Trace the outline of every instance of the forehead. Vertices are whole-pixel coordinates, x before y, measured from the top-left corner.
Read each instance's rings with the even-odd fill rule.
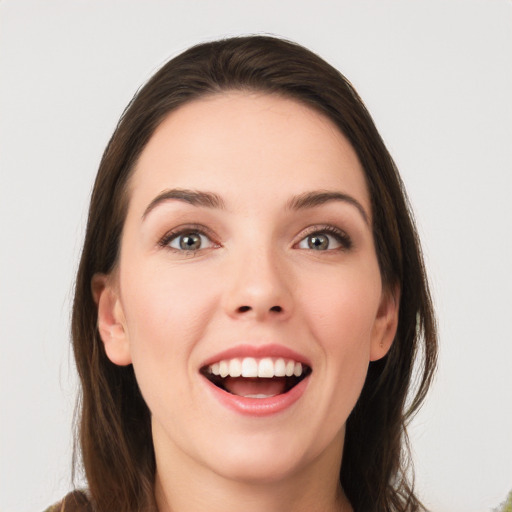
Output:
[[[311,108],[295,100],[265,93],[225,92],[190,102],[170,113],[158,127],[141,154],[130,182],[131,204],[142,209],[154,196],[167,188],[194,188],[211,191],[235,201],[246,194],[255,199],[279,199],[313,190],[333,189],[354,194],[369,210],[369,199],[363,171],[355,152],[346,138],[330,119]]]

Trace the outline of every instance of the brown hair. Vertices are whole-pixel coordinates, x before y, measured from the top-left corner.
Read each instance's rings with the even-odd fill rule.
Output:
[[[138,388],[132,367],[120,367],[111,363],[106,356],[97,328],[97,312],[91,290],[91,281],[94,273],[110,273],[116,264],[128,200],[127,183],[139,156],[157,127],[172,110],[202,96],[228,90],[260,91],[296,99],[330,118],[352,144],[364,169],[371,198],[374,240],[384,286],[400,288],[399,324],[394,342],[387,356],[371,363],[362,393],[348,420],[340,481],[355,511],[414,511],[422,509],[409,480],[406,424],[423,400],[432,379],[437,353],[436,326],[418,238],[404,189],[396,168],[366,108],[350,83],[336,70],[315,54],[296,44],[267,36],[253,36],[227,39],[195,46],[165,64],[136,95],[123,114],[102,158],[92,195],[85,241],[77,277],[72,320],[73,347],[81,383],[81,397],[79,403],[78,439],[92,503],[98,512],[113,510],[121,512],[151,510],[154,506],[153,490],[155,465],[150,425],[150,414]],[[410,391],[415,362],[415,387],[409,406],[405,400]]]

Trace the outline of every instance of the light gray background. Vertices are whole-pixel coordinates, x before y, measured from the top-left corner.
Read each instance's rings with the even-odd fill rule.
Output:
[[[291,38],[313,49],[345,73],[363,97],[400,168],[416,212],[438,312],[441,340],[440,364],[436,384],[424,409],[411,425],[419,494],[436,512],[481,512],[498,506],[512,486],[511,270],[512,2],[504,0],[255,1],[5,0],[0,1],[0,339],[0,511],[37,511],[61,497],[70,487],[71,424],[76,382],[68,345],[68,323],[73,279],[82,240],[89,194],[100,156],[122,110],[136,90],[164,61],[192,44],[219,36],[265,32]]]

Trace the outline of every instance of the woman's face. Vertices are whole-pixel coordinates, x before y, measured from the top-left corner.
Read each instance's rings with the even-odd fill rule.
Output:
[[[115,364],[133,364],[139,386],[151,413],[157,463],[168,460],[244,481],[274,481],[314,467],[319,471],[333,471],[341,458],[346,421],[360,394],[370,360],[384,356],[391,344],[396,327],[396,300],[383,290],[372,236],[370,200],[361,166],[352,147],[330,120],[300,103],[274,95],[232,92],[193,101],[170,114],[155,132],[140,157],[130,183],[128,212],[123,231],[119,264],[114,276],[97,277],[94,284],[99,302],[99,326],[108,356]]]

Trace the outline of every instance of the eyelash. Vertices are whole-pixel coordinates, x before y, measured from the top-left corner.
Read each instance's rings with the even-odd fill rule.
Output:
[[[221,245],[215,242],[211,234],[208,229],[201,225],[191,225],[177,228],[168,232],[159,240],[158,245],[171,251],[176,252],[180,252],[186,254],[194,254],[201,250],[209,249],[208,248],[190,249],[191,250],[172,248],[169,244],[179,237],[189,234],[196,234],[208,238],[214,247],[218,247]],[[317,252],[342,251],[349,251],[353,246],[352,240],[347,233],[336,227],[328,225],[316,225],[308,228],[306,232],[301,234],[301,239],[293,246],[295,247],[309,237],[316,235],[329,235],[335,238],[341,247],[332,249],[321,250]],[[310,247],[309,250],[315,250]]]

